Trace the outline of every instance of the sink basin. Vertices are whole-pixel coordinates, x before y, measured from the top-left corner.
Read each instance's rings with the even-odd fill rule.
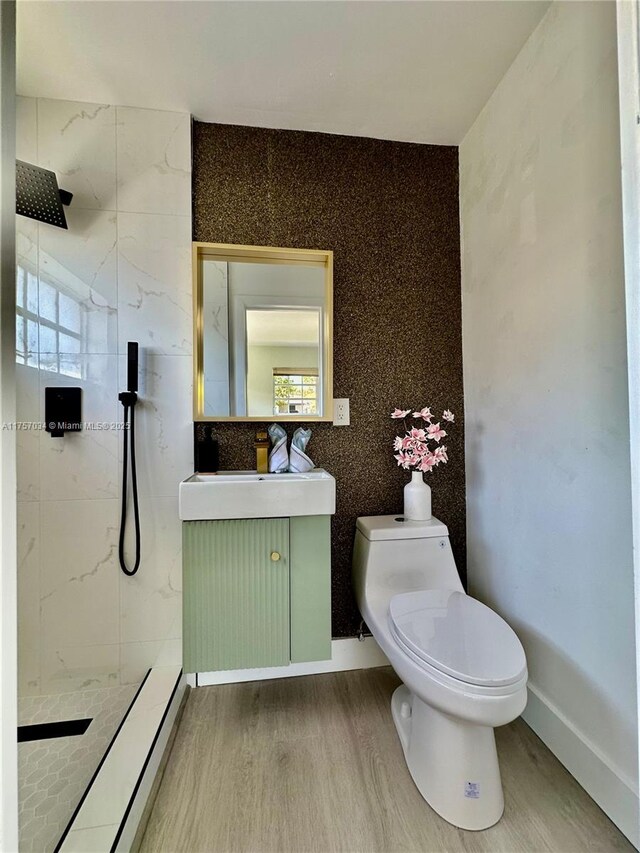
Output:
[[[306,473],[260,474],[255,471],[222,471],[216,474],[194,474],[181,482],[179,488],[179,515],[182,520],[233,519],[319,515],[335,514],[335,478],[323,469],[314,469]]]

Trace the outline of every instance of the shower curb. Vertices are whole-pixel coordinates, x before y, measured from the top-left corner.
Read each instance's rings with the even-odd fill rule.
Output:
[[[186,684],[181,667],[177,666],[153,667],[148,671],[53,853],[83,853],[88,850],[104,853],[123,853],[130,850],[181,703]]]

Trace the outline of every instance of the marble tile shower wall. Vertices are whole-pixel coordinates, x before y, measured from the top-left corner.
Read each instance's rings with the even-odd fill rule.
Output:
[[[75,194],[67,212],[68,232],[17,216],[18,262],[17,358],[19,422],[43,422],[45,386],[78,385],[83,388],[83,421],[106,425],[122,420],[122,408],[116,396],[126,385],[126,341],[137,340],[142,348],[141,401],[137,410],[137,446],[142,535],[142,567],[134,578],[125,577],[117,565],[122,433],[114,429],[90,429],[55,440],[40,430],[20,429],[18,436],[19,564],[19,674],[21,695],[49,694],[138,681],[152,664],[181,662],[181,534],[177,508],[177,484],[191,469],[191,167],[190,116],[170,112],[42,99],[18,99],[18,158],[55,170],[61,186]]]

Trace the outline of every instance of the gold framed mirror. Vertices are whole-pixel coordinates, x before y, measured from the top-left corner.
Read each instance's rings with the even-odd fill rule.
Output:
[[[249,246],[193,242],[194,335],[194,421],[332,421],[333,379],[333,255],[332,251]]]

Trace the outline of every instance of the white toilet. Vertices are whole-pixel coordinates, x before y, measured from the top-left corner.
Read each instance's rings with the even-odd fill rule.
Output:
[[[358,518],[353,559],[354,582],[359,609],[371,632],[403,683],[392,695],[391,709],[408,768],[419,791],[432,808],[447,821],[466,830],[482,830],[495,824],[503,814],[504,803],[493,728],[513,721],[526,706],[527,667],[523,647],[510,626],[490,608],[464,593],[451,551],[447,527],[436,519],[409,522],[396,515]]]

